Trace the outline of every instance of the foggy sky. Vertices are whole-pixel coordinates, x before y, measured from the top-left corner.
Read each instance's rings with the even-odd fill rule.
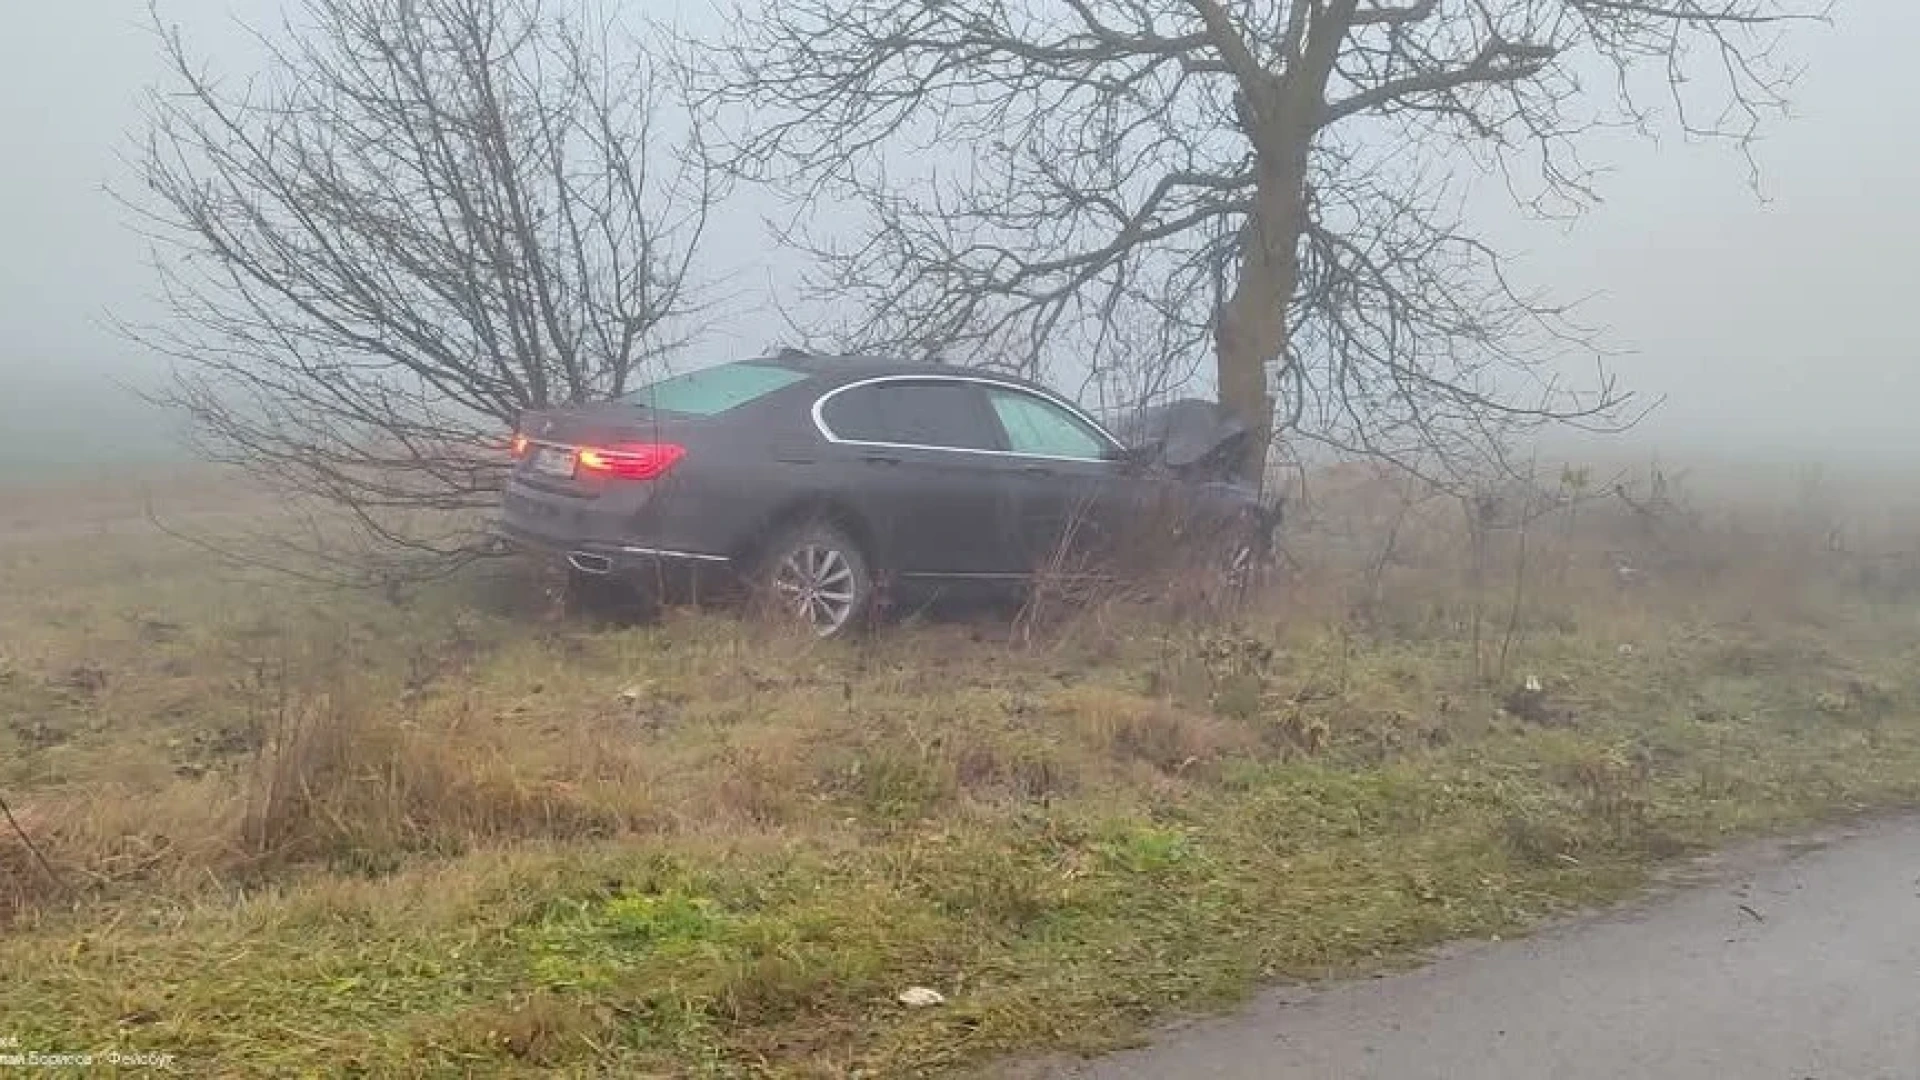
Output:
[[[1588,155],[1611,168],[1600,187],[1607,203],[1571,227],[1524,224],[1508,214],[1484,224],[1504,248],[1523,255],[1524,279],[1564,298],[1592,296],[1580,317],[1626,353],[1610,362],[1627,387],[1668,401],[1643,430],[1644,439],[1679,449],[1722,440],[1775,456],[1920,455],[1920,322],[1913,317],[1916,252],[1920,252],[1920,76],[1920,7],[1909,0],[1844,0],[1834,27],[1801,30],[1793,49],[1808,69],[1794,96],[1796,119],[1773,125],[1760,149],[1765,204],[1747,187],[1745,164],[1724,148],[1612,138]],[[142,0],[14,1],[0,40],[0,374],[0,425],[51,422],[29,405],[42,396],[70,401],[77,386],[112,395],[109,377],[151,378],[157,365],[103,326],[105,314],[150,316],[143,242],[102,186],[128,182],[123,164],[139,126],[138,96],[159,74]],[[778,336],[777,320],[754,312],[756,296],[781,274],[762,272],[750,214],[730,214],[706,252],[710,272],[738,272],[729,338],[750,351]],[[163,11],[187,28],[195,51],[244,72],[250,51],[227,17],[270,22],[276,0],[163,0]]]

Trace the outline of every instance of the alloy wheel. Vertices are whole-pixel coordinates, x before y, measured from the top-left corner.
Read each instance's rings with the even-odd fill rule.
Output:
[[[805,544],[789,552],[777,565],[772,580],[775,601],[806,621],[818,637],[829,637],[843,629],[854,616],[857,597],[857,584],[853,567],[845,554],[837,548],[816,544]]]

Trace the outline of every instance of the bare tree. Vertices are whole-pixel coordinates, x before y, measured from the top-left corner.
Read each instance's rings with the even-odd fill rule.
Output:
[[[267,60],[261,75],[232,85],[210,76],[154,10],[171,82],[150,94],[150,129],[138,161],[144,194],[129,199],[149,224],[166,318],[128,331],[176,360],[176,378],[163,399],[186,410],[208,455],[247,468],[278,490],[346,509],[366,534],[405,553],[460,557],[478,550],[467,512],[491,505],[504,479],[509,432],[522,410],[618,395],[645,365],[680,345],[695,301],[690,261],[718,192],[695,126],[664,132],[655,121],[656,84],[643,48],[582,0],[305,0],[276,36],[257,34]]]
[[[821,257],[820,289],[864,302],[855,343],[956,349],[1032,368],[1059,362],[1097,363],[1114,345],[1109,328],[1153,323],[1151,348],[1132,350],[1175,372],[1210,361],[1220,399],[1253,427],[1418,465],[1484,463],[1516,429],[1553,421],[1621,424],[1628,401],[1603,370],[1584,389],[1561,381],[1569,357],[1600,366],[1599,349],[1563,308],[1513,283],[1501,255],[1464,225],[1464,200],[1484,179],[1503,180],[1529,210],[1571,214],[1594,200],[1593,172],[1577,155],[1582,134],[1608,125],[1651,125],[1662,110],[1687,133],[1749,143],[1762,120],[1781,109],[1794,72],[1775,58],[1786,25],[1825,14],[1817,0],[784,0],[742,16],[725,64],[702,68],[717,108],[740,107],[755,125],[734,140],[739,172],[783,184],[803,204],[864,210],[866,229],[793,227],[790,238]],[[1247,468],[1259,471],[1270,441],[1256,439]]]

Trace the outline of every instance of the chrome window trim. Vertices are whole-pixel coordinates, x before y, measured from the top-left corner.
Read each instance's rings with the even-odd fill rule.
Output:
[[[835,445],[942,452],[1012,458],[1112,465],[1113,461],[1107,458],[1036,454],[1017,451],[915,444],[841,438],[824,422],[823,410],[829,400],[843,393],[870,386],[901,382],[968,383],[1031,396],[1058,406],[1088,426],[1115,451],[1123,449],[1121,442],[1083,410],[1052,393],[1019,384],[985,376],[938,374],[896,374],[866,378],[836,387],[819,396],[811,407],[812,422],[824,440]]]

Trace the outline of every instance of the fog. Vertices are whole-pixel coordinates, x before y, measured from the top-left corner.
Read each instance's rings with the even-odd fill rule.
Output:
[[[1920,91],[1920,74],[1907,55],[1920,37],[1920,8],[1900,0],[1850,0],[1831,28],[1807,28],[1793,42],[1807,72],[1794,96],[1796,114],[1758,147],[1764,199],[1747,186],[1746,163],[1727,149],[1618,137],[1592,147],[1590,157],[1612,170],[1600,187],[1607,202],[1572,226],[1528,225],[1509,212],[1489,211],[1486,230],[1523,259],[1524,278],[1566,298],[1589,297],[1581,321],[1605,329],[1623,385],[1664,403],[1635,436],[1635,449],[1833,460],[1920,461],[1920,426],[1908,421],[1920,392],[1920,330],[1907,313],[1911,252],[1920,245],[1920,211],[1910,194],[1920,177],[1920,128],[1905,119]],[[108,424],[126,439],[158,431],[122,385],[151,383],[162,366],[110,330],[107,316],[152,317],[143,241],[106,189],[128,183],[122,158],[139,132],[139,92],[159,75],[143,0],[95,0],[89,3],[15,4],[0,42],[0,238],[0,379],[0,447],[33,446],[39,458],[69,433]],[[733,307],[714,348],[755,349],[778,334],[766,300],[792,278],[791,263],[766,264],[752,212],[739,212],[710,240],[708,272],[733,275]],[[162,8],[229,71],[244,71],[250,50],[229,19],[270,19],[274,0],[165,0]]]

